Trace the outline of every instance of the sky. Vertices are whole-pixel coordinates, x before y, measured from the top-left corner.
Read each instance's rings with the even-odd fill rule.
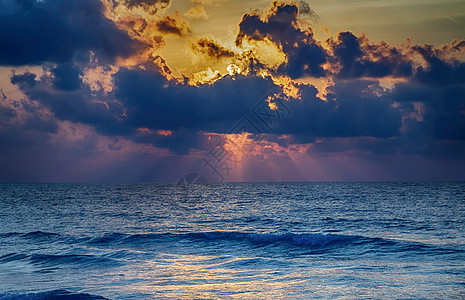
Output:
[[[299,1],[183,0],[0,0],[0,182],[174,182],[187,178],[204,178],[209,181],[342,181],[405,180],[465,180],[465,0],[368,1],[364,0]]]

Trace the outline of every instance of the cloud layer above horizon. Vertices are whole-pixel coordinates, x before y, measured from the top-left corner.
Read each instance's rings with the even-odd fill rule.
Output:
[[[400,45],[372,41],[368,36],[342,31],[323,40],[316,38],[315,28],[320,27],[318,14],[305,2],[272,2],[265,11],[249,10],[239,19],[233,39],[196,34],[195,22],[209,22],[209,11],[227,5],[228,1],[192,1],[184,11],[172,10],[170,0],[68,0],[14,0],[0,2],[0,66],[10,82],[0,82],[0,181],[174,181],[186,173],[197,172],[213,181],[298,180],[465,180],[465,40],[457,39],[443,45],[420,45],[407,41]],[[188,57],[191,63],[178,65],[161,55],[169,45],[181,45],[180,55]]]

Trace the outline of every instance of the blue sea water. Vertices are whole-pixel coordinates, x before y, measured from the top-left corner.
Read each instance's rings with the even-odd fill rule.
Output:
[[[13,299],[465,299],[465,183],[263,183],[155,184],[0,184],[0,300]]]

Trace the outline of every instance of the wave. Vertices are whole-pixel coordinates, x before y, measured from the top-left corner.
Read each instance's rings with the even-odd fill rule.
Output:
[[[331,244],[353,242],[360,241],[367,238],[355,236],[331,234],[309,233],[255,233],[239,232],[216,231],[212,232],[176,233],[160,233],[138,234],[132,234],[110,233],[103,236],[90,239],[88,242],[92,244],[140,244],[156,242],[167,239],[182,240],[186,239],[198,241],[229,241],[246,242],[265,245],[279,243],[287,243],[298,246],[326,246]]]
[[[21,238],[34,242],[54,242],[62,240],[68,237],[57,233],[46,232],[40,231],[34,231],[28,233],[12,232],[2,233],[0,234],[0,238]]]
[[[2,263],[6,263],[14,261],[22,260],[28,258],[29,256],[30,255],[14,253],[9,253],[11,254],[5,254],[7,255],[0,256],[0,262]]]
[[[226,231],[214,231],[210,232],[166,233],[130,234],[114,233],[110,233],[103,236],[92,238],[86,242],[93,244],[100,244],[100,246],[114,246],[123,245],[130,248],[137,248],[140,246],[145,246],[160,245],[166,243],[170,245],[174,242],[191,241],[199,244],[204,243],[220,242],[227,243],[240,243],[260,245],[264,246],[273,245],[280,245],[296,247],[313,248],[328,248],[326,247],[338,248],[364,246],[369,247],[360,251],[363,253],[405,253],[446,255],[465,252],[460,249],[454,249],[412,241],[389,239],[378,237],[368,237],[356,235],[347,235],[327,233],[261,233]]]
[[[306,233],[296,234],[298,233],[285,233],[281,234],[277,233],[256,233],[234,232],[204,232],[200,233],[192,233],[188,234],[190,237],[211,240],[228,240],[245,241],[260,244],[273,244],[283,242],[298,246],[326,246],[330,244],[350,242],[360,239],[358,236],[338,235],[334,234]]]
[[[31,255],[16,253],[12,253],[0,256],[0,262],[5,263],[24,260],[28,261],[35,265],[57,266],[58,265],[70,265],[93,266],[97,266],[99,267],[106,266],[110,267],[119,265],[118,261],[110,258],[92,255],[85,255],[69,254],[61,255],[39,254],[36,253]]]
[[[0,300],[57,300],[61,299],[72,300],[104,300],[108,299],[101,296],[93,295],[85,293],[75,293],[65,290],[53,290],[51,291],[35,293],[26,293],[22,294],[18,293],[10,293],[0,294]]]
[[[29,238],[38,238],[51,237],[55,237],[60,235],[56,233],[45,232],[41,231],[33,231],[35,232],[31,232],[23,234],[22,233],[22,237]]]
[[[222,242],[227,243],[241,243],[256,244],[264,246],[269,245],[285,245],[297,247],[315,248],[328,247],[343,247],[367,245],[371,247],[362,251],[369,252],[397,252],[411,252],[427,254],[451,254],[464,251],[460,249],[454,249],[411,241],[388,239],[380,237],[368,237],[356,235],[347,235],[332,233],[262,233],[231,231],[221,231],[174,233],[154,233],[132,234],[113,232],[98,236],[75,236],[37,231],[29,233],[16,234],[24,238],[30,238],[41,242],[48,239],[55,239],[66,244],[97,247],[109,247],[131,249],[137,249],[141,246],[151,246],[175,243],[185,241],[200,243]],[[30,259],[33,263],[66,264],[80,263],[85,264],[112,264],[132,253],[127,252],[118,252],[115,256],[69,255],[49,255],[39,254],[27,255],[13,253],[0,257],[0,262],[6,262],[10,260]]]

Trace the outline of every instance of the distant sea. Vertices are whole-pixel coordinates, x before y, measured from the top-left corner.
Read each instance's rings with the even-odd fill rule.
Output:
[[[311,299],[465,299],[465,183],[455,182],[439,183],[378,182],[374,183],[229,183],[179,184],[0,184],[0,299]]]

